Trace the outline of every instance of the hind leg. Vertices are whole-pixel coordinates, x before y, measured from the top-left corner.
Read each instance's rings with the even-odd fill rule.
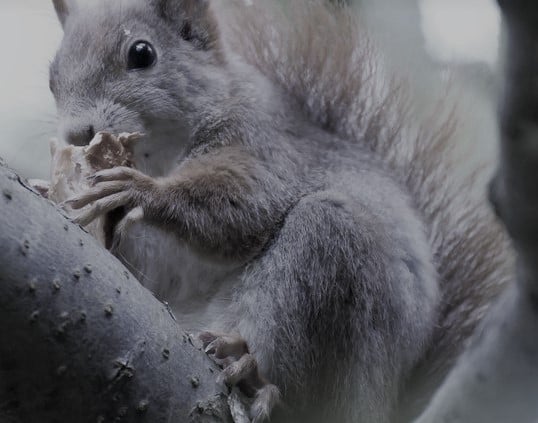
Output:
[[[258,369],[257,363],[253,355],[250,354],[246,341],[242,338],[238,336],[220,334],[216,334],[209,332],[204,332],[199,335],[206,353],[212,356],[217,362],[223,366],[223,370],[219,378],[219,382],[223,382],[229,386],[236,386],[249,396],[254,399],[250,409],[251,418],[254,423],[260,423],[268,421],[271,413],[276,404],[278,403],[280,395],[278,388],[263,378]]]
[[[289,213],[281,229],[264,254],[250,264],[244,275],[240,290],[235,297],[233,315],[237,316],[232,328],[247,340],[250,353],[256,358],[260,372],[281,390],[284,403],[295,410],[288,421],[328,422],[388,421],[398,390],[400,378],[422,352],[434,321],[434,305],[437,300],[433,267],[428,261],[429,255],[422,252],[427,246],[418,221],[401,219],[398,223],[386,222],[377,207],[337,192],[325,191],[305,197]]]

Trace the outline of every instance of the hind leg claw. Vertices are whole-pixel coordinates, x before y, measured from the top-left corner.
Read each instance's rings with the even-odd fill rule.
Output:
[[[229,386],[237,386],[248,396],[254,399],[250,410],[251,418],[253,423],[259,423],[268,422],[271,412],[279,401],[280,395],[278,388],[276,386],[269,383],[261,376],[258,369],[258,365],[253,355],[250,354],[246,341],[239,336],[215,334],[210,332],[203,332],[199,337],[207,354],[213,357],[217,362],[223,366],[223,370],[219,378],[219,382],[222,382]]]

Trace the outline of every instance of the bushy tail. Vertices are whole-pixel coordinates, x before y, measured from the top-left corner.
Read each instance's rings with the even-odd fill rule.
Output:
[[[285,2],[263,0],[246,7],[242,5],[233,12],[239,31],[228,34],[229,40],[247,61],[292,95],[313,122],[353,142],[362,143],[383,158],[410,192],[428,228],[443,292],[443,304],[434,341],[420,373],[424,380],[434,380],[442,377],[491,303],[510,279],[512,256],[507,239],[492,213],[486,199],[471,180],[487,169],[479,166],[473,174],[462,177],[462,166],[458,164],[457,110],[445,107],[440,101],[430,118],[419,118],[413,113],[404,89],[385,69],[382,59],[362,29],[354,13],[349,9],[314,0],[296,0]]]

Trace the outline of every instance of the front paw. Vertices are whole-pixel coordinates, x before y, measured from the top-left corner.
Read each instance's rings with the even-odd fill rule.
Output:
[[[123,221],[118,224],[118,228],[124,228],[135,220],[140,220],[143,216],[145,207],[152,202],[152,198],[157,190],[157,181],[137,170],[127,167],[116,167],[100,171],[89,177],[92,186],[84,193],[68,200],[64,203],[75,209],[87,208],[73,219],[84,227],[97,218],[121,207],[127,209],[127,214]]]
[[[250,409],[250,415],[253,423],[269,422],[271,412],[280,399],[280,394],[277,387],[269,383],[260,375],[255,358],[250,353],[246,341],[239,336],[215,334],[210,332],[204,332],[198,336],[203,344],[206,353],[214,358],[217,363],[224,367],[218,380],[229,386],[237,386],[243,393],[254,399]]]

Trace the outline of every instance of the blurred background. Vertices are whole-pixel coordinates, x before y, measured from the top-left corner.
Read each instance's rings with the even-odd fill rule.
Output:
[[[494,0],[351,0],[355,5],[363,23],[369,27],[373,35],[386,50],[392,65],[406,77],[424,108],[428,107],[428,101],[443,79],[450,78],[453,83],[450,90],[458,102],[461,112],[469,117],[460,129],[470,144],[476,144],[480,155],[494,157],[496,133],[494,115],[494,101],[497,88],[497,68],[500,32],[500,16]],[[2,88],[0,99],[0,157],[26,177],[47,179],[49,162],[49,140],[56,132],[54,102],[48,90],[48,65],[61,38],[61,31],[50,0],[0,0],[0,39],[2,39],[3,63],[0,67],[0,81]]]

